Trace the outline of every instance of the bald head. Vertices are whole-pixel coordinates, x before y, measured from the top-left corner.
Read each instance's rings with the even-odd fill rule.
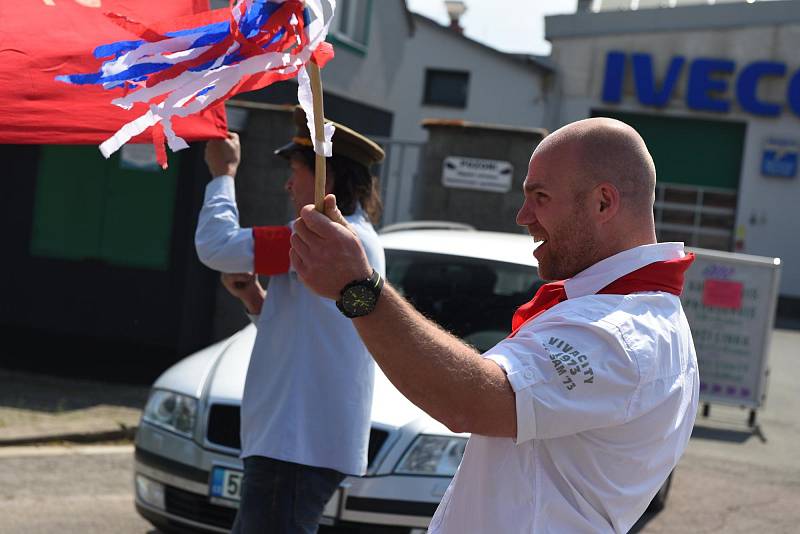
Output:
[[[603,118],[593,118],[572,123],[547,136],[534,151],[523,187],[525,200],[517,216],[517,223],[526,227],[535,240],[543,242],[535,252],[541,276],[547,279],[561,279],[568,278],[603,259],[634,247],[657,242],[653,214],[655,171],[652,159],[642,139],[633,128],[619,121]]]
[[[652,213],[656,177],[654,163],[641,136],[630,126],[618,120],[607,118],[590,118],[566,125],[545,138],[534,153],[550,152],[565,160],[570,170],[569,176],[576,191],[585,191],[603,182],[611,183],[619,190],[621,197],[621,207],[623,211],[642,214]]]

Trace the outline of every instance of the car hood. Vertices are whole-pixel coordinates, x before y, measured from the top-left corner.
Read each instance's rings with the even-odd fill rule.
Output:
[[[231,342],[222,350],[213,375],[209,390],[209,396],[213,401],[240,404],[244,388],[245,377],[249,363],[251,353],[255,340],[257,330],[254,324],[250,324],[229,338]]]
[[[153,389],[163,389],[172,391],[197,398],[202,397],[204,388],[208,381],[213,376],[213,372],[221,354],[225,352],[228,345],[237,338],[233,336],[205,348],[181,360],[162,373],[153,385]]]
[[[244,388],[244,382],[257,329],[252,323],[227,340],[215,345],[218,357],[209,370],[211,372],[208,393],[209,401],[234,404],[240,404]],[[448,434],[452,434],[445,426],[437,422],[416,406],[397,390],[376,364],[373,400],[371,417],[373,422],[398,428],[414,423],[416,427],[426,432]],[[209,367],[208,358],[196,358],[211,347],[184,360],[181,364],[187,364],[193,359],[195,366]],[[203,376],[203,371],[196,370],[190,374],[196,377]]]

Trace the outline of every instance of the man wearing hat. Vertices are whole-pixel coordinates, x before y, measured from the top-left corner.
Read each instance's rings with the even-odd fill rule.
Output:
[[[205,158],[213,178],[207,187],[194,242],[200,259],[207,266],[221,272],[224,287],[241,300],[258,330],[247,373],[241,411],[241,432],[244,475],[240,506],[233,533],[315,533],[324,507],[345,475],[363,475],[366,469],[374,370],[373,361],[350,321],[337,308],[336,302],[317,296],[302,283],[289,260],[289,243],[293,225],[240,228],[233,181],[241,158],[238,135],[230,132],[227,139],[207,142]],[[384,253],[372,225],[380,215],[380,198],[369,167],[383,159],[383,150],[371,140],[340,124],[335,124],[332,157],[326,160],[326,192],[336,194],[339,208],[358,234],[376,271],[361,284],[382,284],[385,267]],[[299,106],[294,115],[297,131],[291,142],[274,152],[289,161],[290,175],[285,186],[298,214],[301,207],[314,201],[314,153],[305,115]],[[267,292],[259,284],[257,274],[270,275]]]

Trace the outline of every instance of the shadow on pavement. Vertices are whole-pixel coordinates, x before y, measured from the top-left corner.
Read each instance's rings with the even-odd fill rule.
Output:
[[[628,534],[634,534],[639,532],[645,527],[647,523],[658,515],[658,513],[646,512],[631,528],[628,532]]]
[[[731,442],[732,443],[743,443],[758,433],[754,429],[742,430],[735,429],[717,428],[695,424],[691,437],[697,439],[704,439]]]
[[[146,401],[149,388],[142,386],[134,386],[44,375],[0,369],[0,407],[51,413],[55,414],[94,407],[99,405],[127,407],[141,409]]]

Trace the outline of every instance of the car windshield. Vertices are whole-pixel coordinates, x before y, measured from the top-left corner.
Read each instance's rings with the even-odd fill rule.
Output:
[[[543,281],[538,278],[536,268],[529,266],[456,256],[386,249],[387,279],[422,313],[482,352],[487,350],[508,335],[513,314],[517,307],[530,300]]]

